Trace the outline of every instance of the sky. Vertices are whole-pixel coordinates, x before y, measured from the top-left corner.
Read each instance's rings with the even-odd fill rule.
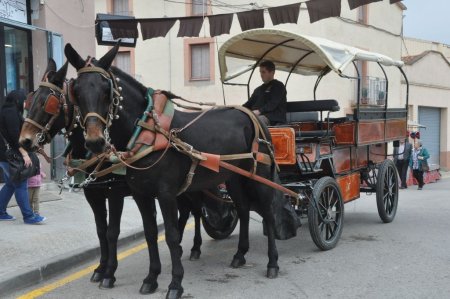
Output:
[[[408,9],[404,12],[404,36],[428,40],[442,43],[450,45],[450,0],[404,0],[403,2]]]

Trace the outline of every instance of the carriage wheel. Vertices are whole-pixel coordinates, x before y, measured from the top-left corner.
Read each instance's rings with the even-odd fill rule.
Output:
[[[322,250],[328,250],[334,248],[337,244],[341,235],[343,227],[344,211],[344,204],[341,192],[339,187],[334,179],[330,177],[322,177],[315,183],[313,190],[313,197],[308,208],[308,219],[310,234],[316,246]]]
[[[393,221],[395,217],[398,204],[398,197],[399,193],[398,178],[397,170],[393,161],[391,160],[386,160],[382,162],[379,168],[378,173],[376,188],[376,195],[378,212],[380,217],[384,223],[389,223]]]
[[[202,224],[207,234],[212,238],[216,240],[221,240],[229,237],[234,230],[238,222],[238,218],[237,211],[231,203],[229,206],[230,210],[227,217],[223,219],[222,223],[218,226],[211,223],[208,219],[207,215],[203,212],[201,218],[202,220]]]

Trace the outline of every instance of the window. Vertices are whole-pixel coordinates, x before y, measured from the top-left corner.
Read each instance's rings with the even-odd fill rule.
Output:
[[[194,44],[190,45],[191,59],[191,73],[190,80],[210,80],[210,44]]]
[[[207,0],[192,0],[191,13],[191,15],[206,15],[207,13],[208,3],[207,5]]]
[[[193,83],[197,81],[205,81],[214,82],[215,72],[214,59],[215,55],[214,50],[214,39],[209,37],[203,38],[184,38],[184,75],[186,84]]]
[[[115,16],[116,15],[130,16],[131,14],[129,7],[129,1],[127,0],[113,0],[112,3],[112,12]]]
[[[128,51],[119,51],[115,59],[115,66],[122,70],[123,71],[131,75],[132,75],[131,62],[131,53]]]

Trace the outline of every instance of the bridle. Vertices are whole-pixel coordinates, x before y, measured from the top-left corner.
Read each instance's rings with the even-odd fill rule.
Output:
[[[109,129],[112,124],[113,120],[119,119],[118,112],[124,108],[120,105],[123,100],[123,98],[120,93],[122,91],[122,87],[118,86],[120,79],[115,76],[111,71],[107,71],[102,68],[95,66],[92,62],[93,57],[89,57],[84,67],[78,70],[77,73],[78,76],[84,73],[98,73],[109,82],[110,88],[110,93],[109,97],[110,103],[107,114],[106,119],[102,116],[95,112],[90,112],[85,115],[80,123],[81,127],[85,130],[85,125],[88,117],[95,117],[101,121],[105,125],[104,134],[107,143],[110,143]],[[74,105],[77,106],[74,96],[71,100]]]
[[[37,143],[41,144],[48,140],[52,140],[49,132],[52,126],[58,117],[62,108],[64,113],[65,125],[66,128],[70,126],[72,129],[76,125],[74,120],[70,125],[69,111],[64,89],[62,89],[54,84],[46,81],[41,81],[38,88],[44,87],[50,89],[50,92],[46,99],[44,103],[44,111],[47,113],[52,115],[50,119],[45,126],[43,126],[37,122],[30,118],[26,118],[24,121],[41,130],[36,134]],[[32,106],[37,102],[32,99],[37,91],[29,94],[26,102],[32,101],[29,109],[31,112]],[[63,83],[66,85],[66,82]],[[74,113],[75,116],[75,110]]]

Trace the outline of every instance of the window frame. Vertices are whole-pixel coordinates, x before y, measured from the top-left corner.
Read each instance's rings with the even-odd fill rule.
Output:
[[[214,53],[215,55],[214,48],[214,38],[208,37],[202,38],[188,38],[184,40],[184,63],[185,69],[184,73],[185,77],[185,82],[189,83],[198,82],[209,82],[213,83],[215,80],[215,68]],[[209,78],[192,78],[192,45],[200,45],[203,44],[207,44],[209,47]]]

